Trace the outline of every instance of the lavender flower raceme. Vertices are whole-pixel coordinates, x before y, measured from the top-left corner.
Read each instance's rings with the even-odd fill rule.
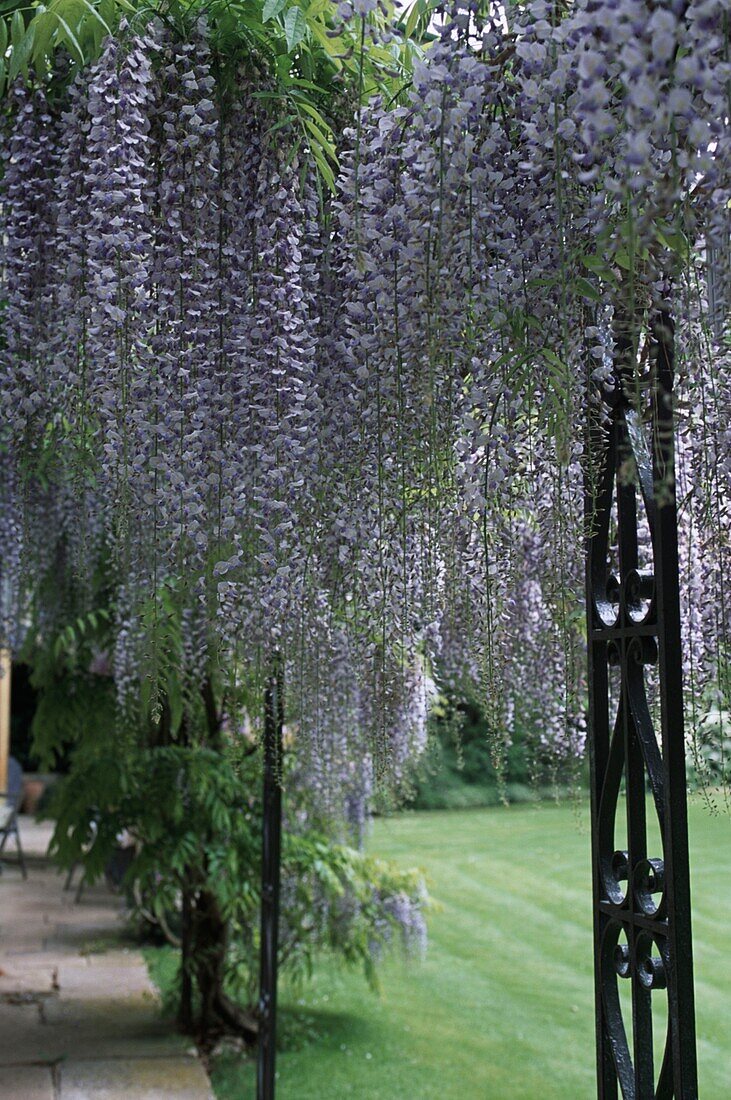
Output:
[[[564,9],[541,0],[486,17],[457,5],[400,97],[359,103],[355,126],[342,126],[337,194],[326,197],[298,129],[284,126],[257,61],[222,72],[214,63],[204,22],[187,43],[159,27],[107,41],[96,65],[77,74],[60,109],[37,87],[14,92],[2,185],[5,319],[0,365],[7,402],[0,430],[2,461],[13,468],[3,506],[5,634],[55,559],[76,576],[104,574],[112,595],[116,640],[111,648],[122,710],[175,666],[191,694],[197,667],[215,667],[231,697],[259,692],[274,645],[283,653],[301,766],[321,801],[362,831],[370,786],[386,777],[398,785],[421,748],[430,684],[481,692],[501,758],[519,726],[530,726],[535,757],[575,760],[583,749],[583,483],[593,472],[583,452],[587,408],[600,411],[611,383],[616,331],[629,332],[638,396],[647,392],[652,315],[669,304],[676,317],[682,548],[689,681],[698,718],[729,706],[729,472],[727,247],[731,170],[724,2],[714,0],[659,5],[643,0],[578,0]],[[43,546],[43,512],[54,515],[60,551]],[[341,10],[342,19],[368,19],[368,3]]]

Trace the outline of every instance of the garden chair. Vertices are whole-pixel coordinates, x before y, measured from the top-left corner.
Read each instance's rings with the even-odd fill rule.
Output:
[[[10,757],[8,763],[7,792],[0,792],[0,858],[9,838],[14,835],[18,856],[18,860],[24,880],[27,878],[27,868],[21,842],[18,823],[18,815],[23,798],[23,773],[21,765],[14,757]],[[2,862],[0,862],[0,873],[2,870]]]

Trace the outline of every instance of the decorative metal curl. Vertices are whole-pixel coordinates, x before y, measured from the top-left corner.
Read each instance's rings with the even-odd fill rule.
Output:
[[[609,425],[597,414],[589,434],[587,493],[587,595],[589,674],[589,738],[591,769],[598,1095],[601,1100],[667,1100],[698,1100],[691,938],[676,509],[674,494],[673,328],[670,316],[658,314],[650,335],[650,376],[637,386],[632,338],[620,332],[617,339],[614,384],[606,397]],[[668,1004],[665,1052],[658,1073],[653,1061],[653,997],[662,994]],[[660,728],[658,736],[647,694],[646,675],[657,664]],[[620,979],[630,982],[632,1005],[632,1040],[630,1044],[618,988]],[[640,561],[642,533],[637,511],[644,506],[652,550],[652,567]],[[648,850],[648,814],[656,817],[663,850]],[[623,797],[626,810],[627,840],[616,840],[618,808]],[[619,673],[619,689],[614,700],[610,694],[610,668]],[[649,408],[638,407],[642,393],[649,395]],[[612,521],[612,504],[616,504],[616,533]]]

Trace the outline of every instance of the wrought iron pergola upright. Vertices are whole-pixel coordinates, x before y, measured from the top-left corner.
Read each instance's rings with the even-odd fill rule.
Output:
[[[274,1100],[275,1090],[278,954],[281,862],[283,724],[283,676],[281,654],[275,653],[265,690],[263,747],[264,751],[262,835],[262,875],[259,1002],[258,1011],[259,1035],[257,1073],[257,1100]]]
[[[614,386],[607,394],[609,424],[601,423],[599,412],[590,431],[590,470],[587,497],[587,582],[591,788],[598,1097],[604,1099],[645,1100],[696,1100],[697,1088],[686,795],[677,528],[674,469],[673,326],[669,314],[660,313],[652,326],[647,377],[638,384],[631,333],[617,333]],[[661,1064],[653,1065],[653,1000],[667,997],[667,1031]],[[637,516],[640,497],[649,522],[652,568],[639,560],[642,532]],[[648,665],[658,664],[659,738],[648,699]],[[620,983],[626,981],[631,992],[631,1042],[620,996]],[[647,814],[656,814],[662,850],[650,850]],[[621,799],[625,800],[627,842],[614,840]],[[610,669],[615,666],[620,685],[610,692]]]

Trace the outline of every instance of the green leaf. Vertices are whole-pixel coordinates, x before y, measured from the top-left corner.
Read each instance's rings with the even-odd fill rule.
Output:
[[[13,14],[11,21],[11,41],[13,50],[18,49],[25,35],[25,23],[22,13],[17,9]]]
[[[321,24],[317,20],[313,20],[309,24],[310,29],[330,58],[330,63],[334,65],[336,69],[342,69],[342,62],[339,55],[342,51],[342,45],[338,40],[329,38]]]
[[[290,71],[293,65],[293,59],[285,54],[279,54],[274,61],[278,79],[285,81],[289,77]]]
[[[34,21],[36,27],[33,50],[33,64],[38,65],[51,56],[52,52],[51,40],[57,27],[57,22],[52,12],[46,11],[37,16]]]
[[[75,60],[81,65],[85,64],[85,59],[83,51],[76,36],[67,23],[57,12],[53,12],[63,32],[63,36],[58,36],[67,42],[70,51]]]
[[[108,22],[103,17],[100,11],[89,2],[89,0],[83,0],[83,4],[88,10],[91,15],[101,26],[106,35],[112,34],[111,28]]]
[[[659,224],[656,229],[656,236],[659,243],[665,248],[676,253],[676,254],[685,260],[689,254],[689,246],[687,237],[680,230],[670,226]]]
[[[312,117],[320,128],[325,132],[329,132],[330,128],[320,112],[308,101],[298,95],[297,100],[298,106]]]
[[[604,257],[597,254],[585,255],[580,257],[582,264],[590,271],[603,280],[613,285],[616,285],[616,277],[614,273]]]
[[[0,19],[0,58],[4,59],[8,44],[8,36],[7,25],[5,19]]]
[[[422,13],[423,6],[420,0],[416,0],[411,9],[408,16],[405,29],[405,36],[410,39],[413,35]]]
[[[287,0],[265,0],[262,13],[262,19],[264,23],[266,23],[280,14],[286,6]]]
[[[415,36],[421,37],[428,26],[433,5],[427,0],[416,0],[410,11],[406,24],[405,31],[406,38],[409,39]]]
[[[27,68],[31,55],[36,27],[35,21],[31,22],[27,31],[19,42],[15,42],[15,34],[13,33],[14,40],[10,58],[9,77],[11,83],[21,71],[27,75]],[[15,15],[12,22],[15,23]],[[20,18],[22,24],[22,15]],[[17,11],[15,14],[20,15]]]
[[[287,115],[272,126],[267,129],[266,134],[268,136],[279,130],[289,126],[298,119],[296,115]]]
[[[333,144],[312,120],[308,118],[303,118],[303,123],[315,140],[317,144],[330,159],[337,163],[337,156]]]
[[[579,294],[588,299],[597,302],[602,302],[603,296],[599,289],[583,277],[578,277],[575,281],[574,285]]]
[[[111,27],[115,25],[117,18],[116,3],[112,0],[99,0],[98,7],[99,14],[106,24]]]
[[[310,148],[319,170],[324,180],[330,191],[334,193],[336,190],[334,174],[331,167],[328,163],[325,157],[317,145],[311,145]]]
[[[585,255],[581,256],[581,261],[586,268],[600,275],[602,275],[608,266],[603,258],[604,257],[595,254],[591,255]]]
[[[285,33],[288,51],[291,52],[304,38],[307,32],[307,21],[302,9],[295,5],[288,10],[285,17]]]
[[[292,90],[290,94],[298,97],[302,96],[298,89],[305,89],[322,95],[323,89],[319,86],[311,81],[305,80],[295,76],[290,76],[287,82],[288,88]],[[290,61],[290,69],[293,63],[291,58]]]

